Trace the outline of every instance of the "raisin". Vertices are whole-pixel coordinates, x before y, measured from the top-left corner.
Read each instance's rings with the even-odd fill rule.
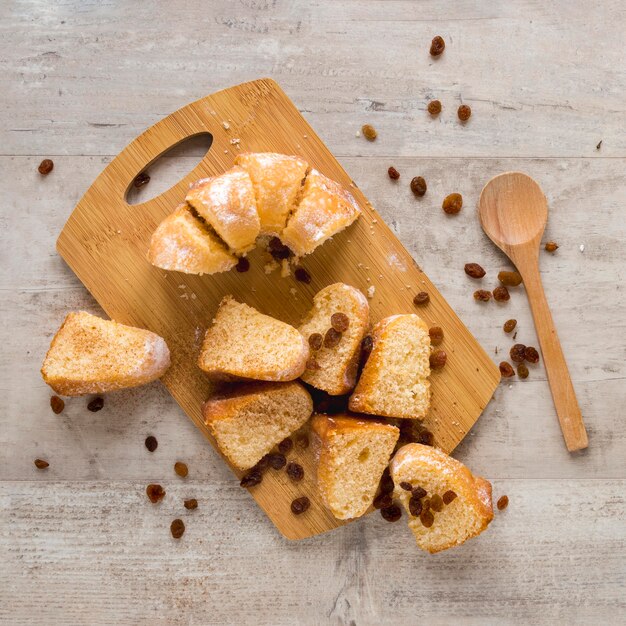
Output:
[[[443,502],[445,505],[449,505],[454,499],[456,499],[457,495],[454,491],[450,490],[449,490],[444,493],[442,498]]]
[[[513,319],[509,319],[504,323],[503,328],[504,332],[508,333],[512,332],[515,328],[517,324],[517,320]]]
[[[261,471],[257,468],[253,468],[245,474],[242,478],[240,482],[240,486],[247,488],[255,486],[261,483],[263,476]]]
[[[411,190],[416,196],[420,197],[424,196],[427,190],[427,185],[425,180],[422,176],[418,176],[411,179],[410,186]]]
[[[305,367],[306,367],[306,370],[313,371],[317,371],[321,369],[321,367],[313,355],[307,359]]]
[[[458,117],[462,122],[466,122],[471,116],[471,109],[469,105],[464,104],[460,106],[459,107],[457,113]]]
[[[271,255],[275,260],[279,261],[290,258],[292,254],[291,250],[287,246],[282,243],[278,237],[272,237],[268,244],[268,248]]]
[[[394,504],[392,505],[381,509],[381,515],[386,521],[391,522],[395,522],[399,520],[402,515],[400,507]]]
[[[423,488],[419,486],[412,489],[412,497],[414,497],[418,499],[420,499],[426,496],[427,495],[427,491]]]
[[[364,124],[366,125],[363,125],[361,130],[362,132],[364,137],[369,141],[374,141],[377,137],[377,132],[373,126],[369,124]]]
[[[49,467],[49,463],[47,461],[40,459],[36,459],[35,458],[34,463],[37,469],[45,469]]]
[[[286,458],[284,454],[276,453],[268,455],[269,464],[273,469],[278,470],[282,469],[286,464]]]
[[[451,215],[457,214],[462,210],[463,202],[462,195],[458,193],[452,193],[445,197],[442,203],[442,208],[445,213]]]
[[[149,450],[147,451],[153,452],[157,449],[158,445],[158,443],[157,439],[153,436],[148,436],[145,440],[145,447]]]
[[[184,500],[184,507],[189,510],[193,510],[198,508],[198,503],[197,499],[193,498],[191,499]]]
[[[430,367],[433,369],[439,369],[443,368],[446,364],[447,356],[446,352],[442,350],[438,350],[431,354],[429,359],[430,363]]]
[[[296,267],[294,274],[297,281],[302,282],[306,284],[310,284],[312,279],[310,275],[307,270],[301,267]]]
[[[377,495],[373,502],[373,507],[377,509],[381,509],[390,507],[393,503],[392,497],[390,493],[382,493]]]
[[[423,510],[427,511],[430,510],[430,505],[431,503],[430,498],[425,498],[423,499],[422,500],[422,504]]]
[[[366,357],[370,354],[373,348],[373,339],[370,335],[366,335],[361,342],[361,351],[363,356]]]
[[[484,269],[480,265],[476,263],[467,263],[464,267],[465,273],[472,278],[477,279],[484,277],[486,273]]]
[[[303,496],[293,500],[291,504],[291,510],[294,515],[299,515],[307,511],[310,507],[310,501],[308,497]]]
[[[548,252],[555,252],[559,247],[557,243],[552,241],[545,243],[545,250]]]
[[[522,282],[522,276],[518,272],[514,271],[500,271],[498,274],[498,280],[505,286],[519,286]]]
[[[502,376],[502,377],[507,378],[514,376],[514,371],[512,366],[507,362],[501,362],[499,365],[499,369]]]
[[[185,478],[188,474],[188,468],[186,464],[182,462],[176,462],[174,466],[175,473],[179,476]]]
[[[497,506],[498,510],[503,510],[508,507],[509,499],[507,495],[504,495],[499,498],[497,502]]]
[[[150,179],[150,177],[147,173],[143,172],[138,174],[135,178],[133,182],[133,186],[136,188],[140,188],[144,186],[149,183]]]
[[[423,526],[427,528],[429,528],[433,525],[434,521],[434,517],[432,513],[428,510],[423,510],[420,515],[420,520]]]
[[[525,353],[526,347],[522,344],[516,344],[511,347],[510,352],[510,356],[511,360],[517,363],[523,362],[525,358]]]
[[[332,348],[337,346],[340,343],[342,336],[341,332],[338,331],[331,327],[326,333],[324,339],[324,346],[328,348]]]
[[[398,180],[400,178],[400,174],[395,167],[391,166],[388,169],[388,174],[390,179],[394,180]]]
[[[388,468],[383,472],[380,483],[380,491],[383,493],[389,493],[393,492],[394,488],[394,483],[390,476]]]
[[[173,520],[170,527],[171,533],[173,538],[178,539],[182,537],[185,531],[185,526],[183,520],[177,518],[177,519]]]
[[[270,463],[270,456],[271,455],[267,454],[260,459],[254,467],[256,469],[257,469],[262,472],[266,470],[269,467]]]
[[[442,107],[442,103],[438,100],[433,100],[428,103],[428,113],[431,115],[435,116],[441,113]]]
[[[161,485],[157,484],[149,484],[146,489],[146,493],[149,499],[152,503],[156,503],[162,500],[166,494],[165,490],[163,489]]]
[[[431,498],[431,509],[436,512],[439,512],[443,510],[443,501],[442,497],[438,494],[434,494]]]
[[[293,446],[293,441],[290,437],[286,438],[278,444],[278,449],[280,453],[285,454],[292,450]]]
[[[422,445],[433,446],[434,437],[433,433],[425,429],[420,432],[418,439],[418,442],[422,444]]]
[[[322,347],[323,341],[323,336],[319,333],[312,333],[308,339],[309,346],[312,350],[317,351]]]
[[[404,490],[408,491],[412,491],[412,487],[411,483],[404,481],[402,482],[400,482],[399,486]]]
[[[348,317],[345,313],[337,312],[331,315],[331,327],[338,332],[342,333],[347,331],[349,327],[350,322]]]
[[[474,292],[473,296],[475,300],[483,302],[487,302],[490,301],[492,295],[489,291],[480,289]]]
[[[296,435],[296,439],[295,443],[298,448],[302,449],[306,449],[308,448],[310,443],[309,438],[306,434]]]
[[[440,345],[443,341],[444,335],[443,331],[441,327],[436,326],[429,329],[429,333],[431,345],[436,346]]]
[[[63,400],[59,397],[55,395],[56,396],[51,396],[50,400],[50,404],[52,411],[56,414],[60,414],[64,409],[65,404]]]
[[[508,290],[505,286],[501,285],[496,287],[493,291],[493,297],[495,301],[500,302],[505,302],[510,300],[510,295]]]
[[[50,159],[43,159],[38,167],[39,173],[44,176],[48,175],[52,171],[54,167],[54,162]]]
[[[409,513],[414,517],[419,516],[422,511],[422,503],[420,499],[413,496],[409,500],[408,506],[409,508]]]
[[[525,379],[528,377],[529,373],[528,367],[523,363],[520,363],[517,368],[517,373],[519,378],[521,379]]]
[[[414,305],[419,306],[423,305],[428,304],[430,300],[430,295],[426,292],[422,291],[417,294],[416,295],[413,299],[413,301]]]
[[[104,404],[104,399],[101,397],[97,397],[93,399],[88,403],[87,408],[90,412],[97,412],[101,410],[103,408]]]
[[[445,48],[445,43],[444,39],[440,36],[435,36],[431,43],[430,52],[431,56],[438,56],[442,54]]]
[[[250,264],[249,260],[245,257],[240,257],[235,267],[237,272],[242,273],[243,273],[247,272],[250,268]]]
[[[537,350],[533,346],[529,346],[524,349],[524,359],[528,362],[533,364],[537,364],[540,358]]]
[[[288,463],[286,468],[286,472],[290,479],[297,482],[303,479],[304,475],[304,469],[300,464],[293,462]]]

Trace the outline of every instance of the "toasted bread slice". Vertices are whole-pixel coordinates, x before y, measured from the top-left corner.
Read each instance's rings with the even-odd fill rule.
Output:
[[[235,254],[244,254],[253,248],[260,231],[260,222],[251,178],[245,170],[236,166],[221,175],[200,180],[193,184],[187,194],[186,201],[215,231]]]
[[[394,426],[370,420],[338,415],[337,416],[315,415],[312,421],[312,431],[318,438],[319,451],[318,486],[322,499],[335,517],[342,520],[362,516],[372,504],[382,475],[388,463],[399,436],[399,429]]]
[[[484,531],[493,518],[493,510],[491,496],[491,485],[487,480],[473,475],[467,467],[439,450],[425,445],[413,443],[400,448],[391,462],[390,471],[395,485],[394,496],[401,501],[409,515],[409,525],[415,536],[417,544],[421,549],[434,553],[458,545]],[[420,487],[428,493],[422,497],[401,487],[400,483],[408,483],[413,489]],[[419,501],[418,507],[412,506],[414,514],[429,509],[431,517],[423,513],[413,516],[409,504],[413,496],[413,504]],[[444,501],[433,508],[435,494]]]
[[[316,170],[311,170],[307,176],[299,203],[294,211],[280,237],[283,243],[291,249],[295,255],[299,257],[310,253],[329,238],[344,229],[357,219],[362,211],[353,196],[338,183],[324,176]]]
[[[312,399],[303,385],[295,381],[286,383],[251,383],[242,385],[233,393],[223,396],[209,399],[203,406],[203,415],[206,423],[223,453],[233,465],[239,469],[247,469],[253,466],[276,445],[304,424],[310,418],[313,408]]]
[[[430,383],[428,379],[430,372],[430,340],[428,327],[416,314],[405,314],[388,317],[380,321],[372,331],[373,347],[353,394],[348,402],[351,411],[391,417],[415,419],[424,419],[428,411],[430,403]]]
[[[323,338],[331,327],[331,317],[336,313],[343,313],[348,319],[348,328],[341,335],[341,339],[337,345],[330,347],[323,346],[318,350],[312,351],[309,365],[312,369],[307,369],[301,377],[305,382],[332,395],[346,394],[354,388],[359,364],[361,342],[369,326],[369,307],[367,299],[358,289],[342,283],[335,283],[321,290],[314,297],[312,307],[299,329],[304,338],[308,341],[311,335],[320,334]]]
[[[308,163],[299,157],[273,153],[241,153],[235,159],[235,163],[248,172],[254,187],[262,234],[273,235],[280,235],[283,229],[300,193],[303,181],[309,168]]]
[[[182,272],[190,274],[212,274],[230,270],[236,265],[237,259],[211,229],[201,220],[194,216],[187,205],[182,204],[170,215],[162,221],[152,236],[147,258],[150,263],[162,269]]]
[[[199,367],[213,378],[226,380],[233,379],[249,379],[269,381],[289,381],[298,378],[304,371],[309,354],[308,344],[296,329],[288,324],[261,313],[249,306],[236,301],[230,296],[226,296],[221,302],[212,324],[207,330],[199,358]]]
[[[165,341],[157,335],[149,331],[120,324],[81,311],[69,313],[53,339],[41,370],[45,382],[61,395],[76,396],[91,393],[101,393],[118,389],[133,387],[150,382],[162,376],[170,366],[170,353]]]

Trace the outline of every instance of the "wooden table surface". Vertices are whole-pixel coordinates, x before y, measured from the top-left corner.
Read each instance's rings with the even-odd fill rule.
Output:
[[[0,3],[0,184],[1,350],[0,469],[0,619],[3,624],[390,624],[617,623],[626,619],[626,414],[625,393],[626,143],[625,2],[616,0],[591,5],[579,0],[461,1],[271,0],[156,2],[14,0]],[[392,526],[375,514],[325,535],[295,543],[283,539],[160,384],[109,395],[101,412],[88,413],[85,398],[69,399],[62,415],[53,415],[39,368],[50,340],[68,309],[100,310],[55,252],[55,239],[71,210],[103,166],[140,132],[180,106],[221,88],[264,75],[278,81],[497,363],[513,342],[500,329],[506,318],[518,318],[518,342],[537,344],[524,289],[516,289],[507,305],[476,304],[462,265],[473,260],[488,269],[488,286],[508,263],[481,232],[476,213],[478,194],[489,177],[506,170],[523,170],[537,179],[549,199],[550,213],[545,239],[559,242],[556,254],[541,253],[542,275],[589,433],[590,447],[572,456],[564,448],[543,367],[532,367],[529,379],[506,381],[455,455],[493,482],[495,498],[507,493],[511,503],[484,534],[461,547],[432,557],[417,550],[404,520]],[[196,143],[162,160],[144,194],[166,189],[199,161],[204,148]],[[464,211],[450,219],[440,209],[442,197],[454,190],[464,194]],[[144,488],[149,481],[163,483],[168,495],[158,507],[148,504]],[[428,195],[416,201],[407,186],[413,175],[426,177]],[[432,36],[443,35],[447,51],[436,61],[427,54]],[[169,523],[181,515],[188,529],[180,542],[170,538]],[[380,134],[373,144],[356,135],[362,124],[372,123]],[[454,115],[460,102],[472,106],[472,119],[463,127]],[[424,109],[431,98],[441,99],[444,113],[432,120]],[[46,179],[36,172],[40,160],[52,157],[55,169]],[[190,475],[185,481],[172,473],[175,460],[188,462]],[[159,448],[151,455],[143,445],[148,433],[158,437]],[[185,512],[180,503],[187,497],[197,497],[199,509]],[[391,164],[403,174],[393,185],[386,173]],[[51,462],[46,472],[33,467],[37,456]]]

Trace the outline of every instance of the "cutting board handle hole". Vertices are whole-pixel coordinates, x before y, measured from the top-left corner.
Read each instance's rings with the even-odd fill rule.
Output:
[[[144,173],[150,175],[150,181],[139,188],[134,186],[135,176],[131,181],[126,193],[126,202],[131,205],[142,204],[166,192],[178,183],[197,167],[210,150],[214,137],[206,131],[186,138],[163,152],[137,174]]]

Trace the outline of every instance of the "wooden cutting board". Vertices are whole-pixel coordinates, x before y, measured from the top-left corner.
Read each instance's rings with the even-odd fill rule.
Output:
[[[107,313],[115,321],[152,330],[165,338],[172,352],[172,366],[162,380],[178,403],[212,444],[216,445],[202,419],[201,405],[211,393],[211,384],[195,364],[199,345],[222,297],[226,294],[296,326],[319,289],[334,282],[345,282],[366,292],[373,287],[370,302],[372,323],[392,313],[417,312],[429,324],[443,327],[448,362],[445,368],[432,374],[432,406],[425,426],[434,433],[435,444],[450,453],[468,432],[489,401],[499,381],[500,372],[295,107],[275,82],[265,78],[229,88],[194,102],[158,122],[127,146],[102,172],[75,208],[58,239],[57,250]],[[182,201],[190,182],[226,171],[239,151],[269,151],[300,155],[321,172],[352,190],[364,213],[354,225],[324,245],[302,263],[313,278],[309,285],[273,273],[265,274],[263,251],[257,250],[250,254],[251,268],[247,273],[231,272],[214,276],[193,276],[157,269],[145,261],[149,240],[158,223]],[[283,471],[268,470],[262,484],[249,490],[251,494],[286,538],[298,539],[324,532],[341,524],[325,510],[316,492],[314,457],[311,448],[291,453],[305,468],[305,480],[294,485]],[[170,148],[188,137],[209,132],[214,140],[206,156],[183,180],[162,194],[142,204],[130,206],[125,199],[135,177]],[[306,514],[296,517],[290,511],[291,500],[306,494],[313,504]],[[419,290],[430,293],[430,304],[417,310],[411,300]],[[233,489],[241,488],[233,476]]]

